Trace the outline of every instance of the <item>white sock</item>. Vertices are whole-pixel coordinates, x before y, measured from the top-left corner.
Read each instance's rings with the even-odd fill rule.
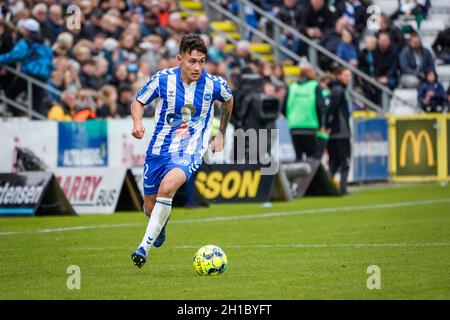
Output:
[[[156,202],[151,214],[147,228],[143,239],[140,245],[148,253],[151,247],[158,236],[162,228],[166,222],[170,214],[172,202],[172,199],[168,198],[156,198]]]

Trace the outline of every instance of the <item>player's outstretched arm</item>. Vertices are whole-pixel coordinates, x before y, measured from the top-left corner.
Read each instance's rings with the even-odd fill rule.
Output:
[[[224,146],[224,139],[226,131],[227,126],[229,122],[232,113],[233,107],[233,96],[231,96],[231,98],[227,101],[222,104],[221,111],[221,119],[220,123],[219,134],[213,139],[212,144],[211,151],[214,152],[219,152],[223,150]]]
[[[134,99],[131,105],[131,114],[133,122],[132,136],[138,139],[142,139],[144,135],[145,131],[145,128],[142,123],[142,119],[144,111],[144,106],[139,101],[135,100]]]

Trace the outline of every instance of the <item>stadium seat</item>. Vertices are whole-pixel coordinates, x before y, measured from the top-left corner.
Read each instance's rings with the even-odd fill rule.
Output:
[[[421,37],[422,44],[425,48],[430,49],[433,55],[434,53],[432,50],[432,45],[434,42],[437,36],[437,34],[435,35],[426,35]]]
[[[449,82],[450,80],[450,65],[439,65],[437,66],[436,67],[436,72],[438,75],[439,81],[442,82]]]
[[[445,21],[441,20],[432,20],[426,19],[428,20],[423,21],[420,27],[420,34],[424,36],[428,36],[428,35],[432,36],[436,36],[439,32],[444,30],[446,28],[446,24]]]
[[[418,112],[418,107],[417,109],[418,101],[417,99],[418,95],[418,91],[415,89],[395,89],[393,98],[391,99],[389,112],[396,115],[405,114],[414,114]]]
[[[179,4],[180,8],[184,8],[186,9],[198,11],[203,10],[203,3],[200,1],[180,1]]]
[[[387,0],[373,0],[373,4],[378,6],[378,7],[382,8],[382,12],[388,14],[388,15],[392,15],[398,8],[398,3],[397,1]]]
[[[225,32],[234,32],[238,29],[236,25],[232,21],[226,20],[224,21],[214,21],[210,23],[210,25],[213,30],[217,30]]]
[[[431,0],[431,6],[430,13],[446,13],[444,12],[450,13],[450,2],[447,0]]]

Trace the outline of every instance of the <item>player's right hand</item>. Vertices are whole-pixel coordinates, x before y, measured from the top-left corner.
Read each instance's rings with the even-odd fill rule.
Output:
[[[145,127],[140,123],[139,124],[135,124],[133,125],[132,136],[136,138],[137,139],[142,139],[144,135],[145,131]]]

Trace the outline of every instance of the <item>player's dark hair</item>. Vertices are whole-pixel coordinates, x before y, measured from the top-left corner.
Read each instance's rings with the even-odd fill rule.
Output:
[[[189,53],[189,55],[192,51],[196,50],[207,55],[207,48],[203,40],[200,36],[199,34],[184,34],[181,40],[179,52],[181,54],[185,53]]]

